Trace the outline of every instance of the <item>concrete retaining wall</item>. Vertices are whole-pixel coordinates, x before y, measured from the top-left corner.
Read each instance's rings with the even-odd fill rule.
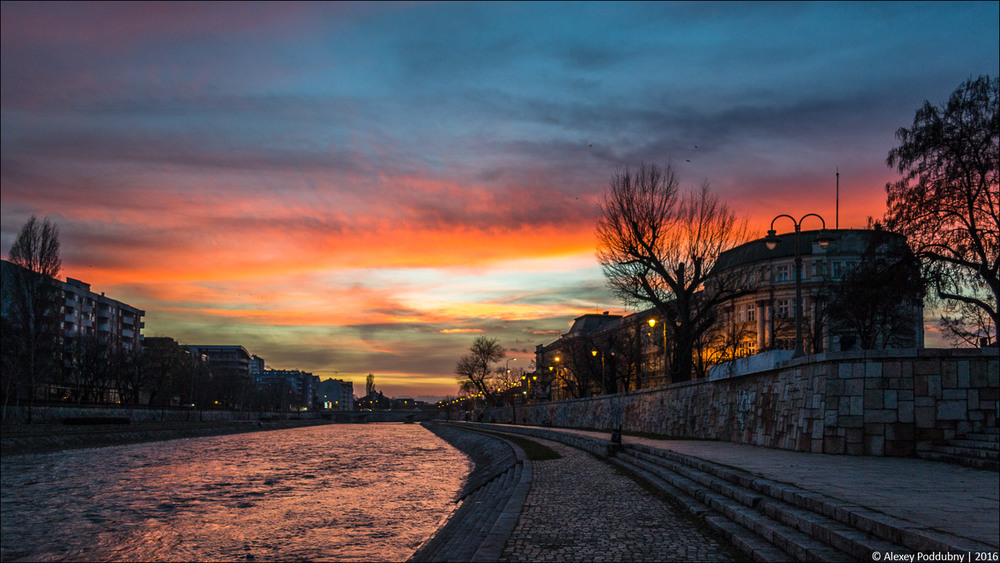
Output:
[[[713,439],[798,451],[837,454],[907,456],[983,426],[996,427],[1000,409],[1000,357],[996,348],[959,350],[924,349],[903,351],[847,352],[820,354],[786,362],[777,369],[715,381],[700,380],[624,394],[486,410],[484,421],[510,422],[515,411],[518,424],[608,430],[620,424],[625,432],[643,432],[678,438]]]

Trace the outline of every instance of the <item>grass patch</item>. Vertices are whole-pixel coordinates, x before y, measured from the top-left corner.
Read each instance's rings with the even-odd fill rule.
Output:
[[[562,457],[559,453],[549,447],[534,441],[527,439],[522,436],[502,433],[480,430],[475,430],[482,433],[501,437],[512,442],[523,450],[530,461],[540,461],[558,459]]]

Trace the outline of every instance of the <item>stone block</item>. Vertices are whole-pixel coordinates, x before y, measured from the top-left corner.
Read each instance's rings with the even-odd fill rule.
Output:
[[[839,415],[851,415],[850,408],[851,401],[850,397],[840,397],[838,400],[838,406],[837,411]]]
[[[865,448],[864,444],[859,442],[860,443],[850,443],[846,444],[845,451],[846,455],[859,456],[865,455]]]
[[[828,436],[824,438],[823,447],[823,453],[832,454],[841,454],[845,453],[845,443],[844,438]]]
[[[925,359],[921,360],[917,360],[913,365],[914,373],[915,376],[940,375],[940,361],[933,359]]]
[[[872,378],[881,379],[882,377],[882,362],[874,361],[869,361],[865,363],[865,377],[868,379],[874,379]]]
[[[898,421],[902,423],[914,423],[914,405],[913,401],[899,401],[897,408]]]
[[[957,386],[960,388],[969,388],[971,385],[971,374],[969,361],[964,360],[957,363]]]
[[[865,436],[876,435],[883,436],[885,433],[885,429],[886,425],[881,423],[866,423],[863,427]]]
[[[979,391],[976,389],[968,389],[967,394],[968,408],[971,410],[976,410],[979,406]]]
[[[924,375],[918,375],[913,377],[914,385],[914,391],[917,396],[928,396],[928,376]]]
[[[877,377],[865,377],[865,390],[881,390],[889,388],[889,381],[890,380],[875,376]]]
[[[939,420],[965,420],[968,414],[967,401],[947,401],[943,400],[937,402],[936,417]]]
[[[870,409],[865,411],[864,418],[865,423],[888,423],[897,422],[898,418],[896,409]]]
[[[814,439],[811,444],[810,451],[813,453],[823,453],[823,447],[824,441],[821,439],[818,440]]]
[[[843,394],[849,396],[857,395],[858,396],[863,395],[865,388],[865,380],[860,378],[855,378],[853,379],[841,380],[843,383]]]
[[[863,414],[864,410],[864,398],[860,396],[852,396],[849,400],[850,404],[849,413],[852,416],[859,416]]]
[[[918,406],[914,408],[914,422],[917,428],[933,429],[936,425],[936,407],[924,407]]]
[[[885,440],[883,436],[867,436],[865,442],[865,455],[881,456],[885,454],[884,448],[885,444]]]
[[[967,399],[968,391],[961,389],[943,389],[941,396],[942,400],[950,401],[954,400],[959,401]]]
[[[914,402],[915,406],[920,407],[932,407],[936,405],[936,399],[932,397],[924,396],[914,396]]]
[[[859,444],[863,442],[864,434],[864,430],[861,428],[851,428],[846,430],[844,436],[848,444]]]
[[[888,361],[883,364],[883,376],[889,378],[900,378],[902,374],[901,362],[897,361]]]
[[[897,392],[897,401],[914,401],[914,394],[912,389],[899,389]]]
[[[864,421],[862,416],[838,416],[838,421],[837,428],[860,428],[864,426]]]
[[[884,447],[884,455],[895,457],[907,457],[913,455],[915,451],[915,442],[911,441],[894,441],[886,440]]]
[[[892,409],[897,407],[898,392],[895,390],[884,390],[883,393],[883,406],[888,409]]]
[[[838,397],[844,393],[844,380],[836,379],[828,379],[825,385],[826,393],[827,397]]]
[[[940,397],[942,388],[941,383],[941,376],[927,376],[927,386],[928,384],[927,395],[935,397]]]
[[[956,361],[941,361],[941,380],[942,388],[947,389],[953,389],[958,387],[958,378]]]
[[[880,409],[884,408],[883,395],[883,391],[876,389],[869,389],[865,391],[864,396],[863,406],[866,411],[873,409]]]
[[[836,426],[838,417],[838,411],[832,410],[826,410],[824,417],[824,424],[830,426]]]
[[[990,386],[988,374],[986,370],[981,368],[977,365],[970,365],[969,369],[970,381],[970,386],[980,388]]]
[[[837,368],[837,377],[842,379],[845,378],[849,378],[853,377],[853,364],[845,362],[838,365]]]
[[[886,441],[908,441],[912,442],[915,438],[915,434],[913,426],[909,424],[896,423],[886,425],[885,432]]]

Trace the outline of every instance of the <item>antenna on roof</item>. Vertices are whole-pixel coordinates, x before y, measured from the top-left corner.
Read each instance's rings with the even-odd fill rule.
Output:
[[[839,165],[836,170],[836,197],[835,220],[835,229],[839,229]]]

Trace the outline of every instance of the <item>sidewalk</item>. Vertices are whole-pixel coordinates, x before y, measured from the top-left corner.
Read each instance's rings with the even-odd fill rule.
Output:
[[[1000,548],[1000,474],[922,459],[818,454],[787,451],[725,442],[690,440],[663,440],[623,436],[624,444],[640,444],[681,454],[740,469],[762,477],[789,484],[861,506],[929,528]],[[539,430],[566,433],[607,440],[609,433],[539,427]]]

